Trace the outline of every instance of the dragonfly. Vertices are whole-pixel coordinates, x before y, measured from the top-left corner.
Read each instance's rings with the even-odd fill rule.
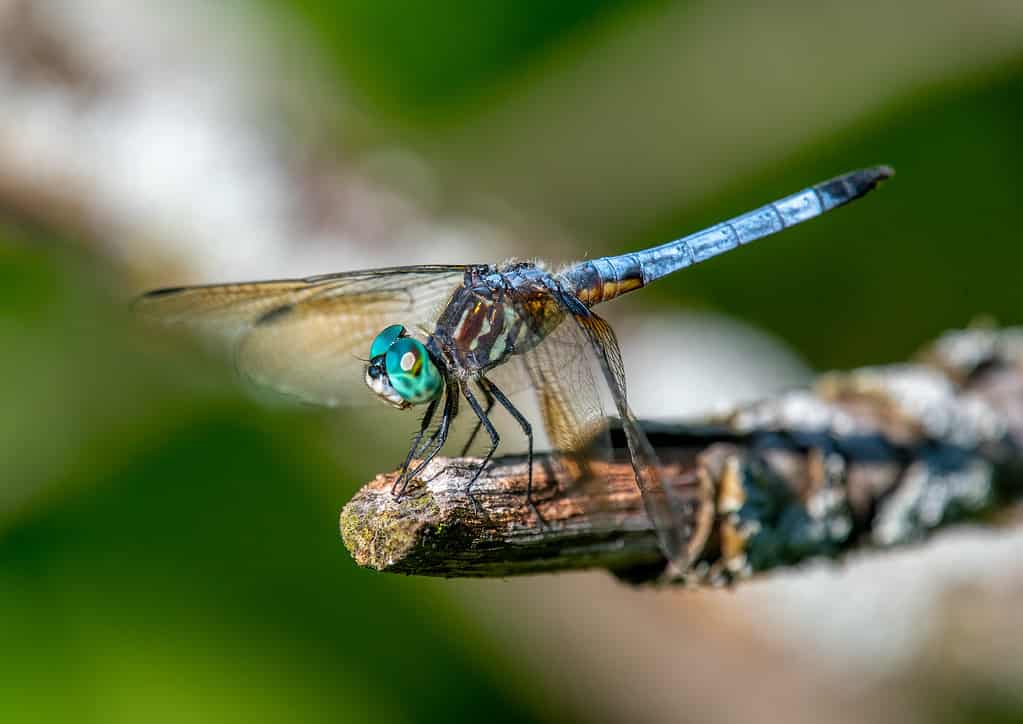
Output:
[[[534,425],[509,399],[515,379],[524,379],[534,392],[545,429],[555,451],[571,456],[589,448],[607,420],[602,400],[611,400],[623,431],[636,483],[665,559],[679,571],[687,569],[694,526],[677,494],[661,480],[657,455],[628,404],[625,370],[615,332],[593,308],[682,269],[816,217],[865,195],[894,172],[886,165],[849,172],[693,234],[642,251],[587,260],[553,271],[541,262],[514,260],[498,264],[399,266],[291,279],[167,288],[146,292],[136,304],[143,315],[167,324],[185,324],[227,343],[240,374],[254,382],[311,403],[331,406],[350,405],[375,396],[396,409],[422,408],[422,422],[391,490],[399,499],[445,445],[463,401],[476,421],[463,456],[482,427],[490,439],[487,451],[464,492],[476,504],[471,488],[501,445],[501,438],[491,418],[497,404],[519,425],[527,443],[526,501],[540,517],[533,500]]]

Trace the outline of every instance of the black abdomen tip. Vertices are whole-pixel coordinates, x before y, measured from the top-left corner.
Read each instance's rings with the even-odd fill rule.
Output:
[[[891,166],[885,165],[878,166],[853,172],[850,175],[854,176],[861,186],[864,187],[863,193],[876,187],[879,183],[888,179],[895,175],[895,171]]]
[[[814,188],[820,195],[824,203],[825,211],[837,207],[859,198],[875,188],[882,182],[894,176],[895,172],[891,166],[885,165],[880,165],[875,167],[848,172],[827,181],[817,184]]]

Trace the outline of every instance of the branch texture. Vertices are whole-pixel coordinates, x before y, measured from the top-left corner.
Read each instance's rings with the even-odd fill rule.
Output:
[[[1023,494],[1023,329],[975,329],[946,333],[912,363],[824,374],[810,388],[793,390],[697,424],[644,425],[660,457],[662,479],[676,490],[691,520],[690,567],[682,581],[716,585],[813,558],[838,558],[852,550],[889,547],[919,541],[937,529],[967,520],[991,520]],[[534,469],[534,495],[543,523],[525,503],[525,458],[499,458],[482,474],[469,496],[464,492],[478,459],[435,459],[405,497],[396,501],[389,491],[397,473],[381,475],[361,489],[340,513],[342,539],[358,564],[381,571],[438,576],[499,577],[537,572],[601,567],[636,583],[659,578],[666,565],[641,502],[620,434],[613,436],[614,458],[594,464],[593,484],[564,485],[557,460],[540,455]]]

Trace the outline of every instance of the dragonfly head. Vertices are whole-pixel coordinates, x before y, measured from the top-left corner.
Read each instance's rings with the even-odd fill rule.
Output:
[[[400,409],[429,402],[436,398],[443,391],[444,379],[425,346],[417,340],[409,336],[403,325],[393,325],[384,329],[373,341],[365,376],[366,384],[382,399],[389,404]]]

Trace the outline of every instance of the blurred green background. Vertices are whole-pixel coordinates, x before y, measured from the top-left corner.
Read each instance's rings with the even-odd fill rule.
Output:
[[[430,3],[354,0],[239,3],[261,46],[261,66],[291,68],[272,82],[319,89],[285,97],[280,119],[264,121],[277,135],[300,134],[319,156],[346,163],[380,147],[409,149],[433,170],[440,197],[427,212],[440,218],[488,214],[480,197],[500,199],[516,212],[491,218],[520,241],[502,254],[543,252],[548,232],[560,257],[615,253],[660,243],[852,168],[889,162],[898,176],[868,200],[660,283],[624,304],[634,313],[711,309],[765,329],[818,369],[903,360],[936,334],[986,316],[1006,325],[1023,323],[1023,243],[1016,221],[1023,193],[1023,49],[1020,13],[950,8],[955,4],[906,3],[898,22],[878,26],[879,8],[789,2],[769,11],[753,5],[582,0],[559,3],[446,0]],[[399,459],[405,439],[359,419],[262,406],[239,395],[224,367],[181,338],[158,339],[134,326],[126,300],[146,283],[174,283],[176,266],[146,268],[147,252],[128,258],[100,242],[124,230],[97,224],[76,200],[72,214],[19,192],[19,176],[0,167],[0,283],[0,720],[14,722],[605,720],[617,716],[580,696],[561,697],[562,681],[537,676],[537,660],[508,651],[494,635],[507,611],[457,605],[466,589],[435,581],[387,577],[356,569],[337,538],[336,512],[361,483]],[[948,721],[971,720],[974,706],[990,720],[1019,720],[1019,704],[962,703],[939,707]],[[244,30],[197,4],[189,20],[230,37]],[[0,93],[35,80],[17,56],[0,56],[9,66]],[[110,13],[109,34],[139,32]],[[586,679],[584,661],[565,678]]]

